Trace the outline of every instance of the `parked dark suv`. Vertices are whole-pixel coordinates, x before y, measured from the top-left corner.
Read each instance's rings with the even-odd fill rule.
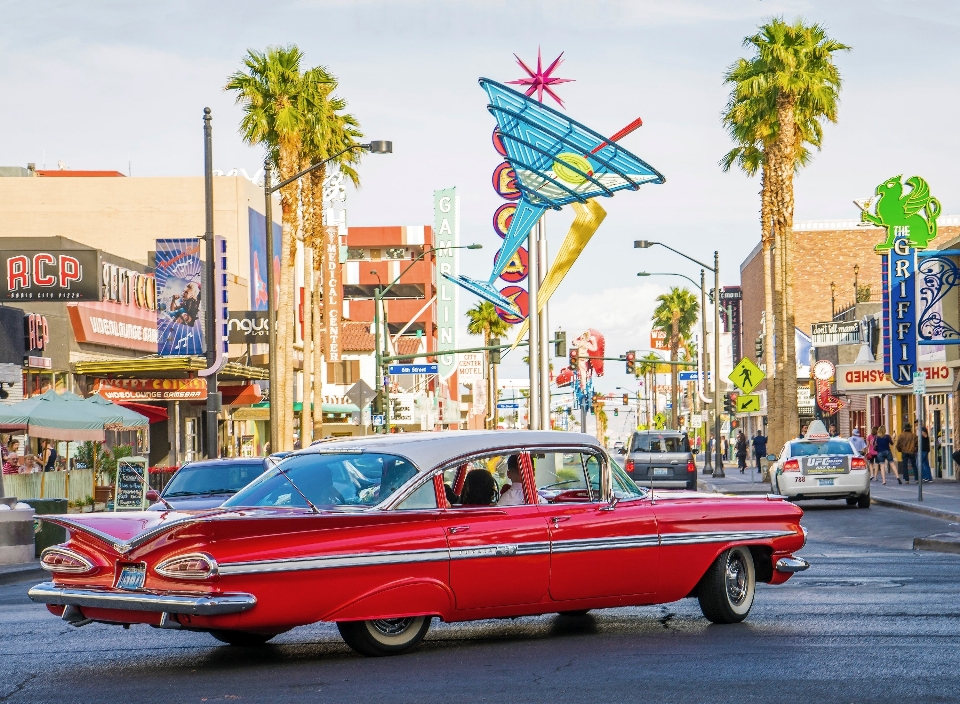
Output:
[[[696,490],[697,478],[696,466],[688,437],[680,431],[664,430],[635,431],[630,438],[625,466],[625,470],[638,485],[666,488],[682,488]]]
[[[167,510],[169,505],[179,510],[192,510],[214,508],[220,505],[275,464],[277,460],[256,457],[254,458],[224,458],[191,462],[184,465],[177,471],[159,494],[152,490],[147,494],[148,500],[152,501],[151,510]]]

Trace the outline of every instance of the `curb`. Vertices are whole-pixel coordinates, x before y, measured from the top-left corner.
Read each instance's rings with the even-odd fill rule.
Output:
[[[954,522],[960,522],[960,514],[948,511],[918,505],[908,502],[872,496],[871,503],[881,506],[894,508]]]
[[[6,585],[28,580],[42,579],[46,576],[47,572],[36,562],[19,565],[8,565],[0,566],[0,585]]]
[[[752,485],[745,485],[751,488],[741,491],[734,490],[735,484],[728,487],[719,487],[702,479],[698,479],[697,486],[698,490],[710,493],[715,493],[736,496],[743,495],[750,496],[765,495],[770,493],[770,487],[763,483],[759,483]]]
[[[913,545],[914,550],[934,551],[944,553],[960,554],[960,533],[943,533],[922,537],[918,537],[914,538]]]

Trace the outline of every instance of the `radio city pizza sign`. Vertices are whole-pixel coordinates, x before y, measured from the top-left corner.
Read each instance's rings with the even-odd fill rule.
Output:
[[[0,301],[59,301],[100,300],[99,284],[98,250],[25,251],[7,250],[0,255],[5,285],[0,286]]]
[[[895,385],[884,371],[882,363],[872,365],[841,365],[837,367],[836,382],[838,391],[853,393],[884,392],[909,392],[909,388],[905,390],[901,387]],[[920,370],[925,374],[927,388],[949,390],[953,387],[953,370],[942,363],[937,362],[927,363],[920,362]]]

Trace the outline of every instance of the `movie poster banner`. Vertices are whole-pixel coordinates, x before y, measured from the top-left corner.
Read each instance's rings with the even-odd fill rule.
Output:
[[[267,281],[268,277],[267,272],[269,261],[267,254],[266,233],[266,217],[252,208],[248,208],[248,217],[250,249],[250,304],[253,311],[268,311]],[[275,300],[279,300],[280,263],[282,240],[282,226],[274,221],[273,242],[274,253],[272,257],[275,277]]]
[[[204,355],[201,281],[202,265],[200,257],[201,239],[162,239],[156,241],[156,271],[158,352],[161,356],[194,355]]]

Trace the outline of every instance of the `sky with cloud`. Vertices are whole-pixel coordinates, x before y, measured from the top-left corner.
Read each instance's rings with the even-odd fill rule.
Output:
[[[948,1],[866,0],[600,0],[443,0],[277,0],[273,2],[180,0],[151,3],[89,0],[83,3],[38,1],[3,4],[0,10],[0,73],[5,91],[1,164],[55,166],[59,159],[72,168],[132,170],[134,176],[199,174],[202,170],[201,116],[204,105],[213,108],[216,169],[259,170],[263,152],[243,144],[236,130],[241,111],[221,88],[248,48],[297,43],[310,65],[323,64],[340,78],[340,91],[369,138],[394,140],[394,155],[367,157],[362,167],[363,188],[348,197],[349,222],[356,225],[423,224],[432,222],[432,190],[456,184],[461,196],[462,240],[484,244],[483,251],[462,253],[464,273],[485,277],[499,243],[489,221],[500,200],[490,186],[490,173],[499,161],[488,139],[493,125],[477,77],[506,81],[520,77],[513,54],[534,62],[538,46],[547,62],[565,51],[559,75],[576,80],[558,87],[570,117],[609,134],[640,116],[645,124],[622,143],[666,175],[667,182],[602,201],[608,218],[551,302],[551,325],[577,334],[589,325],[605,333],[610,355],[647,346],[655,296],[683,279],[637,279],[636,271],[675,271],[697,279],[697,268],[663,249],[633,250],[633,239],[659,239],[706,262],[719,249],[724,286],[738,283],[740,263],[758,241],[758,182],[737,173],[723,173],[716,163],[731,146],[717,119],[729,93],[722,82],[723,69],[745,53],[741,40],[773,14],[823,23],[831,36],[853,47],[836,59],[845,79],[838,125],[828,125],[823,150],[796,179],[796,220],[857,217],[852,199],[869,195],[877,182],[899,173],[924,175],[947,214],[960,213],[960,177],[950,157],[960,146],[956,122],[960,101],[960,4]],[[565,210],[547,217],[554,252],[573,215]],[[610,364],[598,387],[608,391],[627,382],[619,364]],[[504,376],[522,376],[526,371],[517,354],[504,365]],[[461,309],[473,303],[464,293]]]

